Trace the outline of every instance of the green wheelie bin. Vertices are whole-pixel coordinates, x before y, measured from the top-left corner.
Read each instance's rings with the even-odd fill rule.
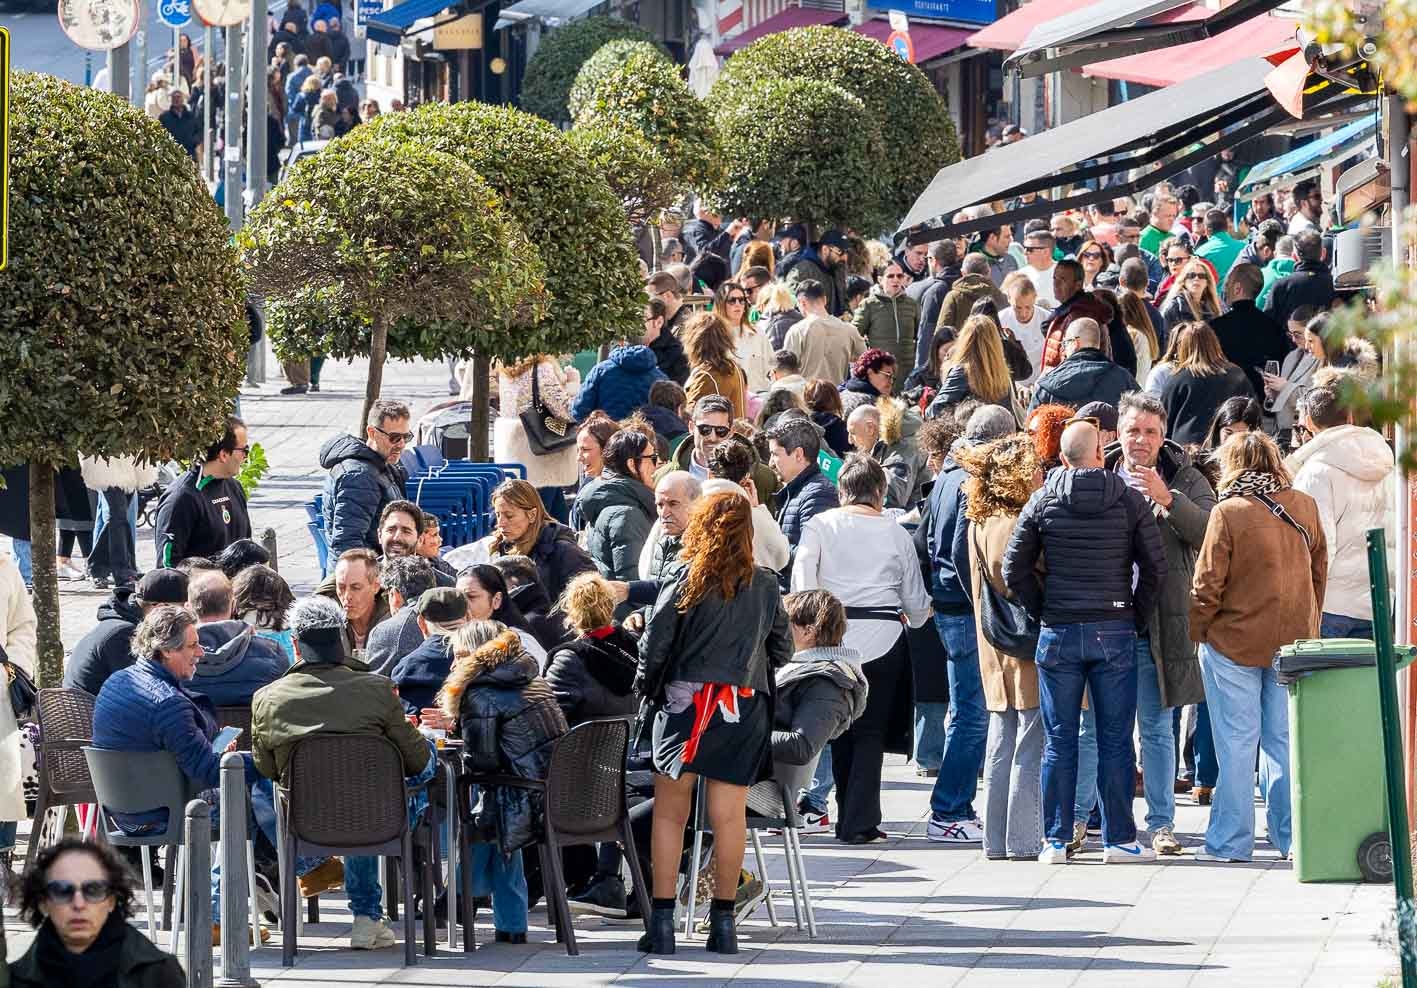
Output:
[[[1278,678],[1289,689],[1290,753],[1292,789],[1294,871],[1299,881],[1391,881],[1392,873],[1391,847],[1387,831],[1383,743],[1374,642],[1360,639],[1301,640],[1280,650],[1273,663]],[[1395,657],[1399,669],[1413,660],[1413,648],[1398,646]]]

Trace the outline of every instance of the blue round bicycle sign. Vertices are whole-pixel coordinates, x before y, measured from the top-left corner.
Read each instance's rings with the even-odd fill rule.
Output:
[[[159,0],[158,9],[159,18],[165,25],[175,28],[186,26],[191,21],[191,0]]]

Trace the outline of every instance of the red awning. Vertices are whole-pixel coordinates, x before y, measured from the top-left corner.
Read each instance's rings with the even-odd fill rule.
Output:
[[[996,21],[969,37],[966,42],[973,47],[1012,52],[1020,48],[1034,27],[1045,22],[1088,6],[1094,0],[1030,0],[1015,11]]]
[[[924,64],[964,45],[974,32],[970,29],[945,26],[912,21],[908,32],[914,48],[916,64]],[[854,28],[856,32],[885,43],[892,30],[887,19],[875,18]]]
[[[1083,68],[1083,74],[1091,77],[1113,79],[1160,87],[1168,86],[1251,56],[1265,57],[1277,64],[1298,49],[1295,20],[1266,15],[1255,17],[1213,37],[1168,49],[1149,52],[1092,64]],[[1214,12],[1197,3],[1172,19],[1189,20],[1202,18]]]
[[[792,6],[724,41],[714,48],[715,54],[725,57],[766,35],[799,27],[834,24],[847,18],[842,11],[828,11]]]

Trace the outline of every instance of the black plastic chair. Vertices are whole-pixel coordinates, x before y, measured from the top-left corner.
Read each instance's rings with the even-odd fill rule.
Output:
[[[41,735],[36,750],[36,767],[39,783],[32,828],[23,869],[29,870],[39,849],[45,816],[50,809],[96,803],[97,799],[83,748],[91,743],[95,698],[82,689],[39,689],[36,702],[36,717]],[[95,820],[92,826],[96,832],[102,833]]]
[[[410,791],[404,775],[402,757],[395,743],[380,735],[346,735],[317,734],[295,743],[279,793],[278,814],[281,826],[282,965],[293,966],[297,947],[297,903],[300,897],[294,870],[297,856],[398,857],[402,865],[403,902],[412,903],[414,864],[412,831],[408,825],[407,802]],[[404,909],[405,965],[416,965],[414,914],[411,908]],[[431,915],[431,861],[424,866],[423,883],[427,913]],[[437,946],[426,922],[424,952],[432,956]]]
[[[238,748],[242,751],[250,751],[252,742],[252,713],[250,705],[216,706],[217,719],[219,728],[237,727],[242,729],[242,733],[238,741]]]
[[[538,847],[549,916],[556,928],[558,941],[564,941],[568,955],[579,955],[570,911],[560,852],[564,847],[615,841],[623,843],[642,917],[650,917],[649,895],[636,853],[626,799],[626,763],[630,730],[630,718],[604,718],[580,723],[555,742],[544,783],[505,775],[464,775],[458,787],[458,811],[463,824],[459,833],[463,901],[472,903],[470,810],[472,786],[510,786],[544,793],[545,799],[544,835]],[[471,922],[465,928],[464,951],[474,950]]]

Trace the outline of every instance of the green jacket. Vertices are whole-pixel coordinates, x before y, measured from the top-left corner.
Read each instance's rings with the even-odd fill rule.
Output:
[[[120,988],[186,988],[187,980],[177,958],[161,950],[131,925],[125,933],[119,954],[117,983]],[[46,978],[40,970],[37,954],[38,936],[24,954],[9,966],[7,983],[15,988],[53,988],[52,980]]]
[[[283,778],[294,743],[314,734],[384,735],[396,744],[402,754],[405,776],[415,776],[425,769],[431,752],[426,741],[407,720],[389,679],[369,671],[369,666],[352,659],[341,665],[297,661],[281,678],[257,691],[252,700],[252,754],[257,771],[274,781]]]
[[[919,319],[920,307],[918,302],[904,293],[892,299],[877,286],[857,310],[853,322],[868,346],[881,348],[895,356],[899,374],[907,373],[915,361],[915,338]]]
[[[1265,307],[1273,287],[1277,282],[1293,273],[1297,262],[1295,258],[1287,258],[1275,257],[1265,265],[1262,271],[1264,280],[1262,289],[1256,300],[1256,305],[1263,310]]]
[[[1217,273],[1218,287],[1223,288],[1226,277],[1245,246],[1245,242],[1235,238],[1226,231],[1219,231],[1209,237],[1195,253],[1200,257],[1210,262],[1215,268]]]

